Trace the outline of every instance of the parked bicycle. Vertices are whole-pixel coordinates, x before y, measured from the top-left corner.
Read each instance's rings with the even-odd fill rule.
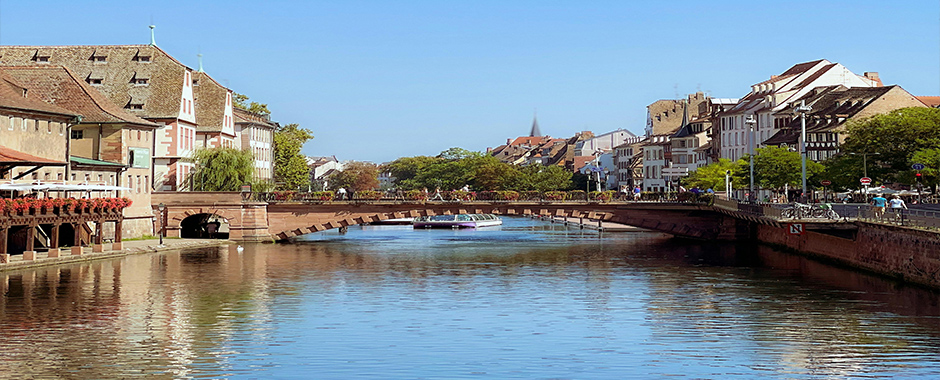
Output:
[[[840,216],[835,211],[829,203],[820,204],[818,208],[808,204],[804,204],[796,202],[793,207],[783,210],[781,214],[782,218],[795,219],[817,218],[838,219]]]

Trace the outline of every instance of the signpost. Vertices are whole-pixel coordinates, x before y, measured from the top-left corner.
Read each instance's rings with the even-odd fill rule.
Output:
[[[801,223],[790,223],[788,226],[788,233],[791,235],[802,235],[804,230],[804,225]]]
[[[867,177],[862,177],[861,179],[860,177],[860,182],[863,187],[864,191],[865,202],[868,202],[868,188],[871,183],[871,178]]]
[[[915,174],[915,176],[916,184],[918,192],[918,203],[922,202],[921,195],[921,190],[922,186],[921,181],[922,174],[919,172],[925,168],[925,164],[916,163],[912,165],[912,169],[919,171]]]
[[[827,201],[828,201],[828,186],[829,186],[833,183],[829,180],[823,180],[819,182],[824,186],[824,202]]]

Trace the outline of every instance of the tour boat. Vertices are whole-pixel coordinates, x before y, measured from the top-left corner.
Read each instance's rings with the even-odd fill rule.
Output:
[[[408,225],[412,224],[415,218],[411,217],[404,218],[399,218],[387,219],[378,221],[370,222],[369,225]]]
[[[415,218],[414,223],[414,228],[474,228],[501,225],[503,220],[492,214],[457,214],[455,215],[443,215],[423,216]]]

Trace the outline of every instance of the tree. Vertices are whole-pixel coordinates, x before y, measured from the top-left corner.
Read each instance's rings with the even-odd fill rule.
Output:
[[[249,102],[249,97],[245,95],[233,92],[233,105],[237,107],[248,111],[253,113],[260,114],[270,114],[266,104],[255,102]]]
[[[754,158],[754,168],[755,185],[761,188],[781,189],[787,186],[795,188],[802,188],[802,161],[800,153],[792,152],[785,148],[769,146],[757,149]],[[822,164],[807,159],[807,182],[809,187],[814,187],[811,183],[817,183],[814,179],[824,172],[825,168]],[[746,155],[737,163],[738,167],[737,172],[741,173],[745,183],[749,183],[749,155]]]
[[[856,153],[860,156],[864,152],[868,167],[868,176],[872,178],[874,183],[897,182],[909,171],[913,156],[916,152],[937,148],[940,144],[940,109],[920,107],[899,109],[886,114],[881,114],[855,121],[851,121],[846,124],[846,138],[840,149],[843,153]],[[850,159],[861,161],[862,157],[855,157]],[[862,165],[859,161],[858,169],[860,173]],[[841,157],[847,161],[850,157]]]
[[[459,159],[469,158],[473,156],[478,156],[482,153],[470,151],[462,148],[457,147],[453,147],[441,152],[437,157],[447,160],[461,160]]]
[[[441,160],[441,158],[425,156],[417,156],[415,157],[405,157],[399,158],[389,163],[382,167],[382,171],[387,171],[393,177],[395,177],[395,183],[398,188],[405,190],[419,189],[420,185],[413,179],[428,166]]]
[[[348,163],[344,166],[343,170],[333,175],[330,180],[330,188],[335,190],[341,187],[356,191],[374,190],[378,187],[379,183],[377,178],[379,173],[377,165],[367,162],[360,162],[354,161]]]
[[[254,158],[251,152],[230,148],[213,148],[209,149],[199,149],[194,152],[193,158],[196,163],[196,169],[187,176],[186,181],[187,187],[193,191],[239,191],[242,184],[248,184],[252,181],[254,162]]]
[[[280,190],[296,190],[306,188],[309,184],[309,169],[304,156],[300,152],[304,143],[313,138],[312,132],[299,126],[299,124],[287,124],[277,129],[274,134],[274,178]]]
[[[739,188],[744,182],[740,176],[740,169],[736,163],[722,157],[719,162],[708,165],[691,172],[688,177],[684,177],[681,182],[685,187],[696,187],[700,189],[712,189],[715,191],[726,191],[726,172],[731,171],[732,175],[732,188]]]

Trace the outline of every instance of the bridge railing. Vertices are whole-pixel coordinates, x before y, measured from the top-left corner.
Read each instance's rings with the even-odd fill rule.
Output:
[[[442,192],[441,196],[409,193],[384,193],[373,191],[352,193],[342,196],[330,191],[323,192],[260,192],[242,193],[243,200],[270,203],[304,203],[317,204],[339,202],[366,203],[403,203],[426,202],[453,203],[475,202],[498,203],[528,202],[565,203],[579,204],[584,203],[676,203],[711,204],[713,197],[709,194],[682,194],[670,197],[645,193],[644,197],[636,198],[631,194],[616,193],[612,191],[587,193],[583,191],[559,192],[518,192],[510,191],[470,193]]]

